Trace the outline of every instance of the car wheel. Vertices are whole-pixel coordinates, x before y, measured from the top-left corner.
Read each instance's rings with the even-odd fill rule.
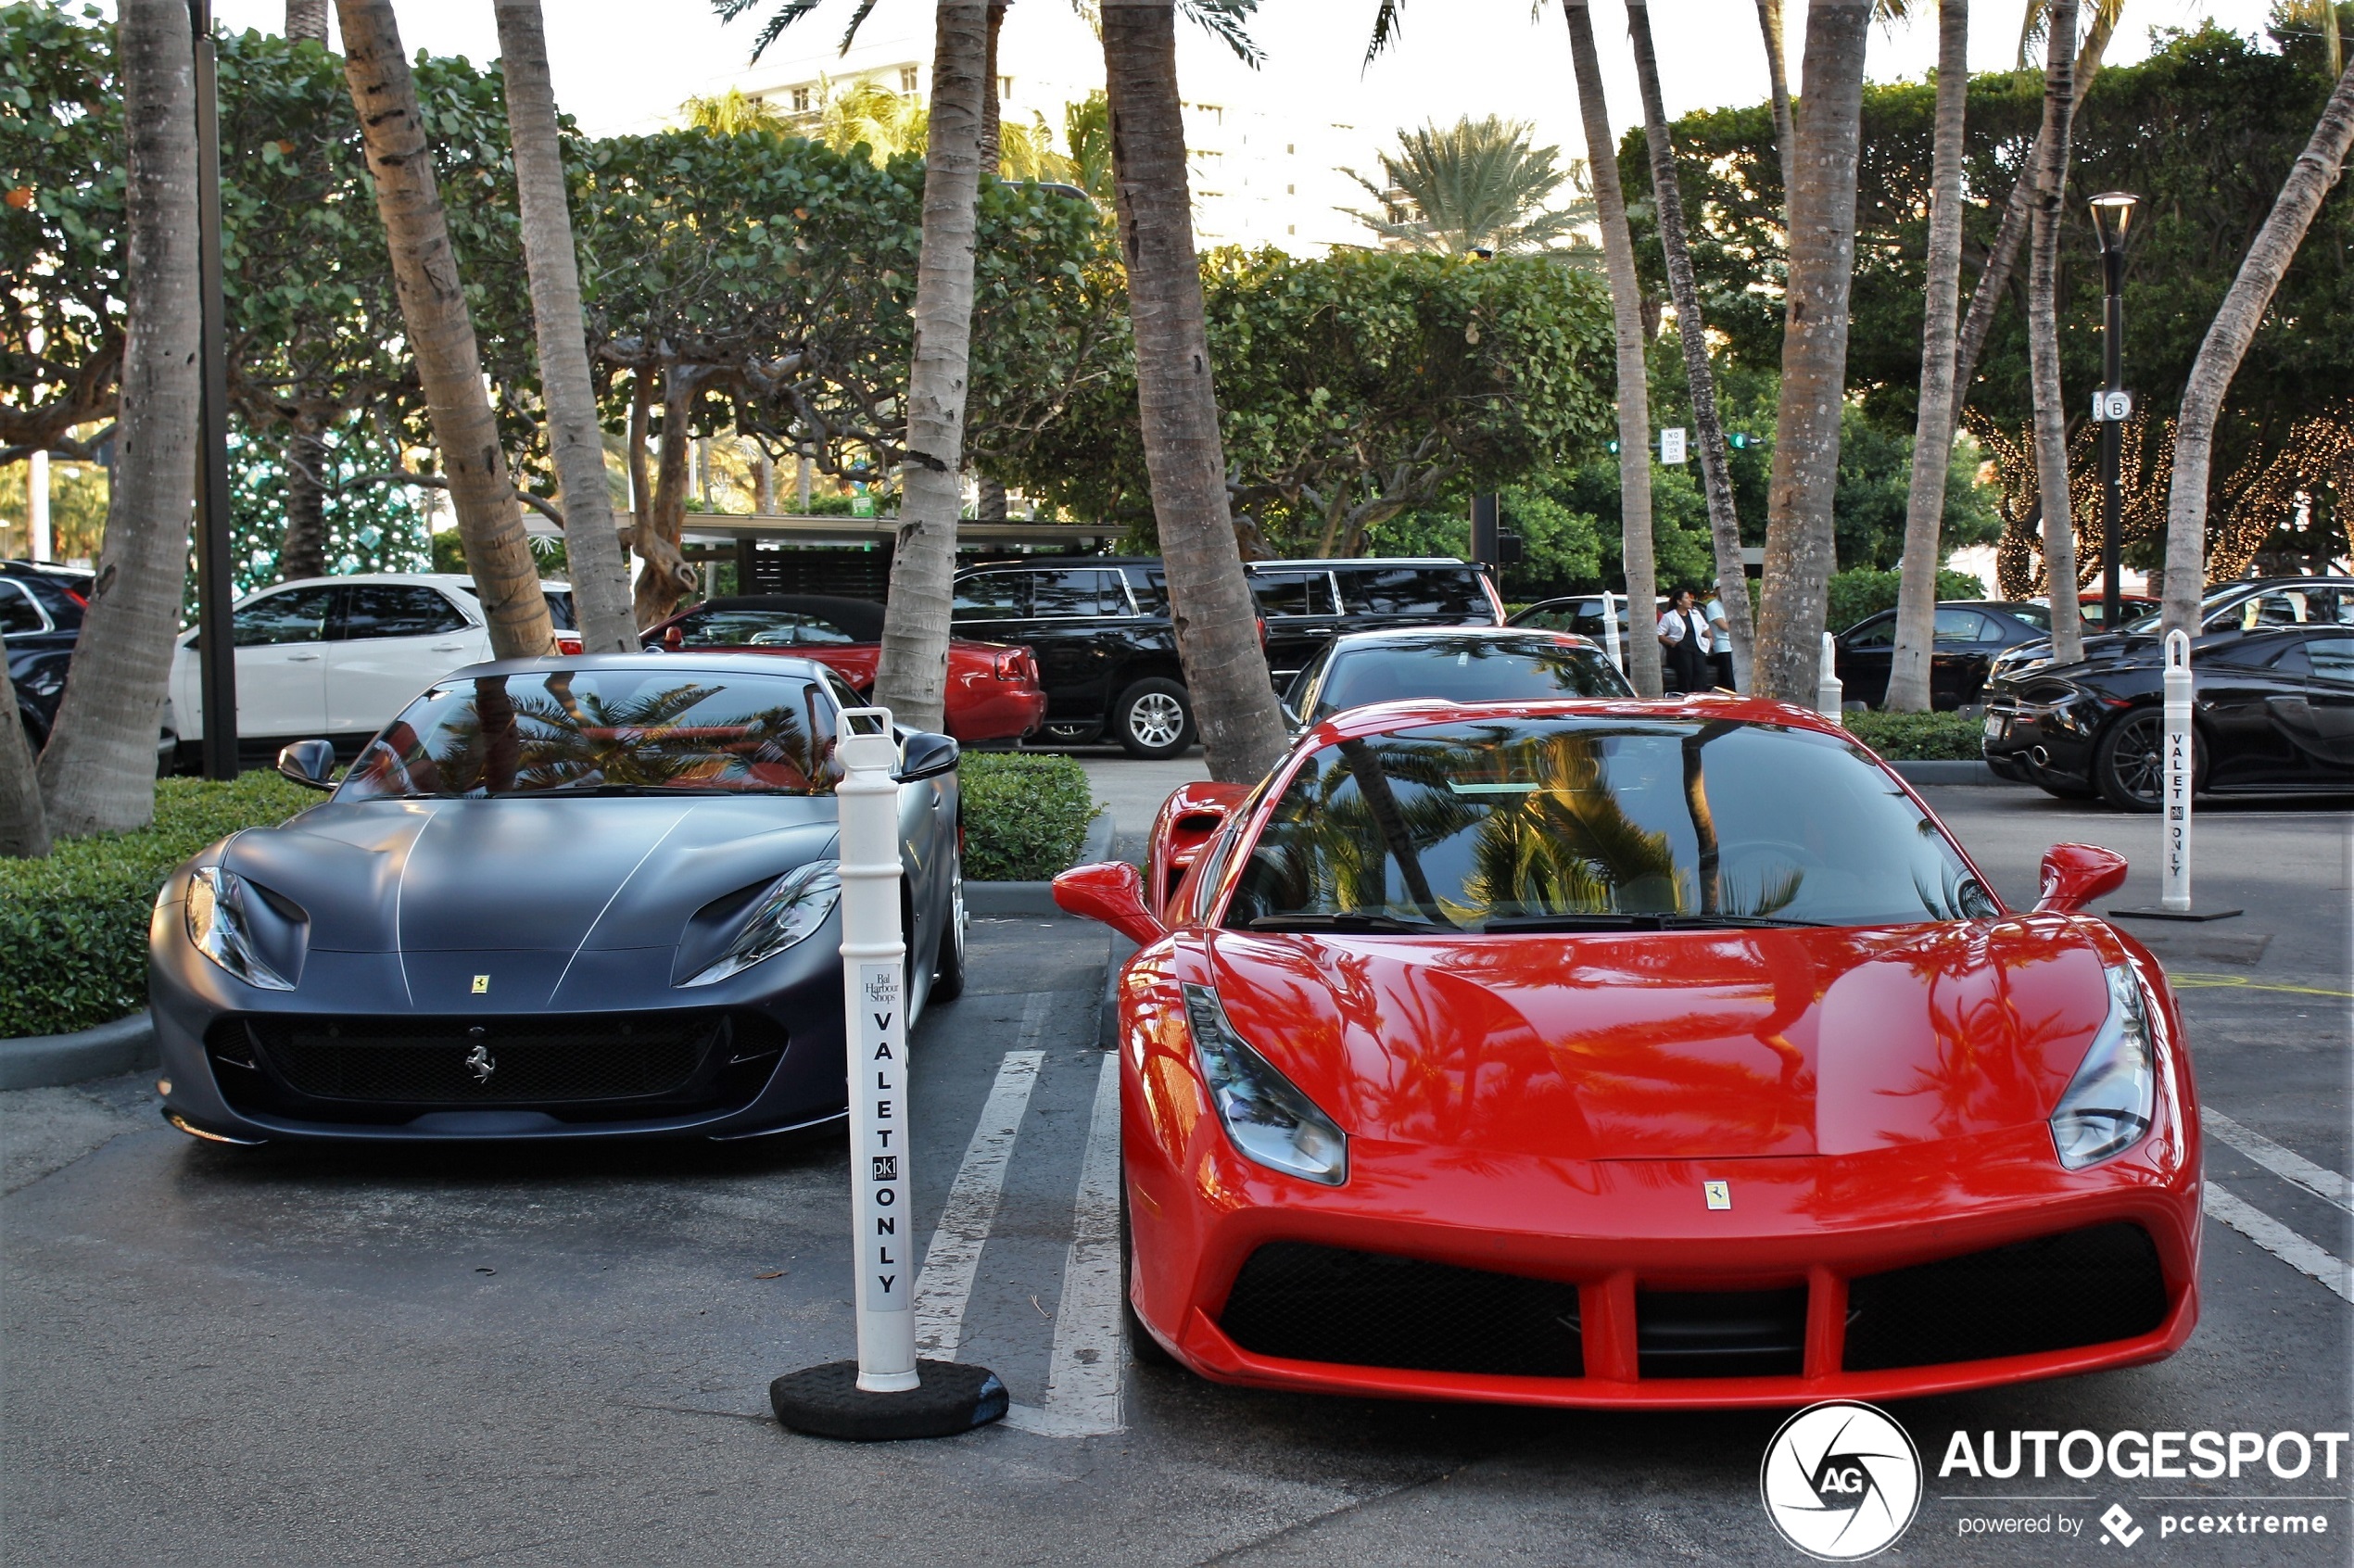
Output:
[[[939,940],[939,955],[929,999],[935,1002],[952,1002],[961,995],[966,982],[966,942],[967,914],[961,866],[961,851],[952,862],[948,924]]]
[[[1123,1334],[1133,1361],[1143,1366],[1173,1367],[1181,1365],[1144,1324],[1133,1307],[1130,1295],[1134,1245],[1130,1225],[1128,1191],[1124,1169],[1120,1174],[1120,1252],[1121,1264],[1120,1296]]]
[[[2153,814],[2161,807],[2165,784],[2164,757],[2165,722],[2162,708],[2153,705],[2129,712],[2104,733],[2094,750],[2093,780],[2100,795],[2118,810]],[[2206,773],[2203,748],[2194,741],[2193,793],[2203,788]]]
[[[1113,738],[1133,756],[1152,761],[1181,755],[1195,740],[1196,729],[1185,688],[1165,677],[1147,677],[1130,686],[1115,702]]]

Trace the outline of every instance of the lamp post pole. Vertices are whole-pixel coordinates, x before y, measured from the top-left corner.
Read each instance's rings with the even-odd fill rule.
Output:
[[[200,701],[204,729],[201,746],[205,777],[217,780],[234,779],[238,771],[237,711],[232,609],[234,593],[231,503],[226,456],[227,402],[217,68],[209,0],[187,0],[194,42],[194,79],[197,150],[201,387],[196,511]]]
[[[2091,205],[2102,252],[2105,283],[2104,389],[2101,410],[2100,469],[2103,496],[2102,574],[2103,583],[2102,628],[2114,632],[2121,618],[2120,558],[2121,468],[2121,427],[2127,405],[2121,395],[2122,282],[2126,234],[2138,198],[2128,193],[2109,192],[2092,197]]]

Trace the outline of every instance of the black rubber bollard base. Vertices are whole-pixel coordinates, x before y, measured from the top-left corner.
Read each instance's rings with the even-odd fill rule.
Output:
[[[2209,906],[2184,911],[2170,910],[2161,905],[2111,907],[2107,912],[2108,916],[2184,922],[2201,922],[2237,917],[2244,913],[2242,909]]]
[[[775,1378],[769,1389],[773,1411],[781,1424],[808,1435],[854,1441],[879,1441],[956,1435],[1003,1418],[1009,1408],[1009,1394],[1001,1380],[986,1368],[935,1360],[919,1361],[920,1387],[905,1392],[869,1393],[857,1388],[857,1363],[849,1359],[808,1368]]]

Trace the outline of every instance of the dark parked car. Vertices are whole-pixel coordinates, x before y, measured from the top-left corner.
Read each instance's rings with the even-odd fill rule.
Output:
[[[2354,576],[2295,576],[2265,579],[2241,579],[2210,587],[2202,596],[2199,624],[2203,637],[2226,637],[2272,628],[2310,625],[2354,625]],[[2052,656],[2046,614],[2044,637],[2009,649],[1997,656],[1990,673],[1994,677],[2015,677],[2049,663]],[[2119,638],[2131,639],[2156,634],[2161,617],[2154,613],[2125,622],[2119,633],[2087,633],[2083,650],[2088,660],[2100,659]]]
[[[1623,676],[1592,642],[1577,635],[1532,629],[1449,627],[1345,634],[1334,639],[1295,679],[1285,703],[1297,733],[1347,709],[1395,701],[1440,700],[1459,702],[1630,698],[1635,695]]]
[[[55,719],[82,617],[88,577],[49,570],[19,561],[0,562],[0,639],[5,641],[8,673],[28,742],[36,753],[44,744]]]
[[[2237,625],[2194,639],[2194,789],[2210,794],[2354,793],[2354,625],[2310,624],[2242,630]],[[2145,633],[2100,639],[2102,648],[2082,663],[2060,666],[2043,663],[2020,674],[1996,677],[1988,683],[1983,754],[1994,772],[2065,798],[2101,797],[2121,810],[2156,811],[2162,801],[2163,684],[2161,643],[2156,635]]]
[[[2049,614],[2042,606],[1981,601],[1945,601],[1936,605],[1930,675],[1932,708],[1946,712],[1978,701],[1995,656],[2009,648],[2049,636]],[[1892,609],[1864,618],[1836,638],[1836,666],[1845,699],[1879,707],[1885,698],[1896,634],[1896,612]]]
[[[1064,741],[1112,740],[1140,758],[1177,756],[1194,742],[1196,729],[1170,618],[1165,573],[1158,558],[1055,557],[995,563],[961,572],[956,581],[953,618],[957,636],[1030,647],[1047,695],[1046,735]],[[1500,623],[1501,608],[1484,573],[1458,560],[1256,561],[1246,565],[1260,611],[1271,673],[1280,691],[1339,629]]]

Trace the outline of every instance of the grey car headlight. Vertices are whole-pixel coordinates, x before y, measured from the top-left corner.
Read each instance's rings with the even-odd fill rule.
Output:
[[[2105,969],[2110,998],[2109,1013],[2049,1121],[2056,1149],[2063,1166],[2075,1170],[2123,1152],[2143,1138],[2153,1119],[2156,1085],[2155,1056],[2142,988],[2130,967],[2115,965]]]
[[[733,976],[798,943],[820,928],[835,907],[840,896],[839,861],[829,858],[810,862],[778,878],[755,903],[720,958],[680,984],[689,987],[711,984]]]
[[[197,867],[191,875],[185,904],[185,921],[191,942],[217,966],[236,978],[259,988],[281,991],[295,990],[294,983],[278,973],[257,951],[248,912],[259,897],[243,879],[221,866]]]
[[[1235,1147],[1251,1160],[1287,1174],[1325,1184],[1340,1185],[1348,1179],[1347,1137],[1337,1125],[1234,1031],[1213,988],[1183,984],[1189,1027],[1202,1073],[1221,1122]]]

